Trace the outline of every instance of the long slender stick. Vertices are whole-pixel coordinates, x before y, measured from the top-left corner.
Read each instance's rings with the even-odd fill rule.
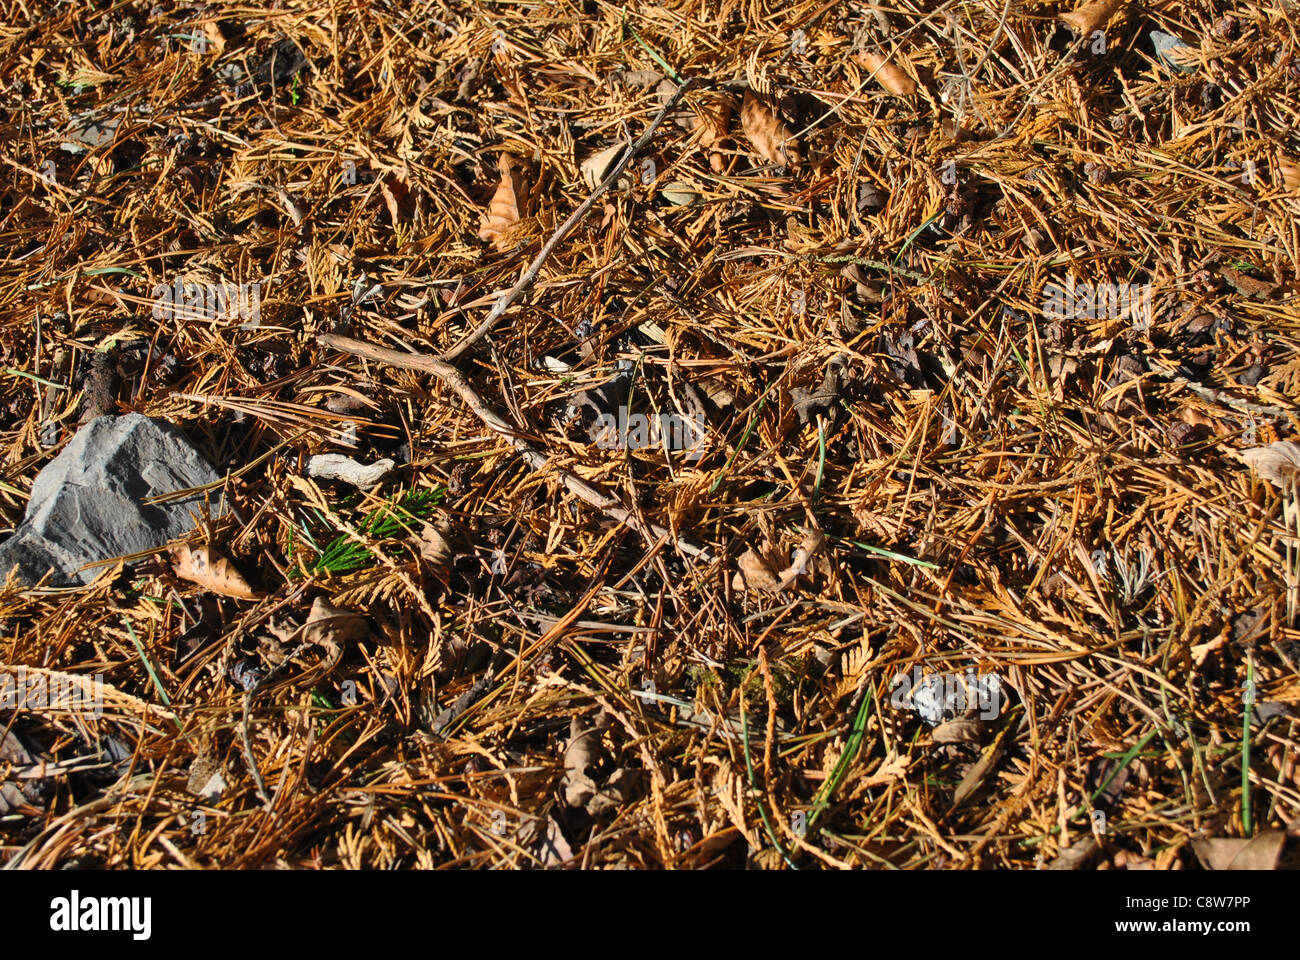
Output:
[[[457,394],[488,428],[508,439],[519,451],[532,469],[540,471],[547,467],[549,458],[522,439],[520,432],[487,405],[457,368],[437,358],[417,353],[404,353],[335,334],[321,334],[317,340],[323,345],[343,352],[399,367],[432,373]],[[617,500],[564,469],[554,468],[553,472],[570,492],[616,521],[626,525],[649,539],[665,537],[673,541],[682,553],[692,556],[707,558],[706,550],[653,524],[643,524],[633,512],[621,506]]]
[[[439,358],[445,362],[453,362],[489,333],[509,308],[535,280],[545,262],[572,229],[583,219],[596,203],[611,187],[636,155],[643,150],[659,127],[696,80],[688,79],[680,85],[644,133],[622,156],[591,194],[552,235],[512,289],[503,294],[477,328]]]

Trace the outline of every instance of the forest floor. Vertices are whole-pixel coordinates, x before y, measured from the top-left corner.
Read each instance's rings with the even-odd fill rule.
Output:
[[[41,867],[1216,868],[1294,862],[1300,825],[1300,505],[1300,310],[1300,46],[1291,2],[1024,3],[462,2],[94,3],[0,3],[0,450],[0,527],[19,527],[36,477],[92,418],[137,412],[174,424],[217,470],[188,538],[106,563],[88,587],[9,581],[0,592],[0,673],[66,696],[0,704],[0,863]]]

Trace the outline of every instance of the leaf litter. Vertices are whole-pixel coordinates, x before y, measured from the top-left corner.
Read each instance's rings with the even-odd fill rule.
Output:
[[[1287,864],[1300,823],[1296,732],[1300,534],[1294,480],[1300,356],[1295,299],[1299,62],[1286,5],[1221,2],[1145,9],[1107,0],[1030,13],[1000,5],[707,5],[570,12],[505,4],[324,5],[304,0],[276,19],[232,9],[75,9],[37,20],[19,4],[5,20],[6,224],[3,508],[10,528],[21,519],[34,476],[89,418],[138,412],[176,424],[218,467],[192,539],[110,562],[87,589],[55,591],[9,581],[0,600],[5,662],[103,680],[114,692],[98,717],[4,700],[4,849],[23,866],[208,866],[819,867],[831,863],[764,830],[808,813],[807,845],[855,868],[1215,868]],[[961,675],[971,666],[1017,697],[992,720],[940,711],[937,726],[888,702],[895,677]],[[591,423],[626,413],[670,424],[666,442],[606,445]],[[123,745],[133,773],[81,774],[91,735]],[[257,317],[207,309],[221,284],[257,285]],[[214,810],[201,834],[176,821],[173,795],[185,785]],[[144,848],[106,827],[127,816],[168,843]],[[699,459],[671,438],[697,423],[707,436]],[[202,312],[162,309],[162,289],[180,289]],[[52,836],[45,824],[97,799],[105,801]],[[1068,293],[1067,318],[1047,316],[1049,283]],[[271,794],[295,829],[267,829]],[[1089,812],[1102,807],[1113,829],[1089,834]],[[43,763],[53,776],[7,779]]]

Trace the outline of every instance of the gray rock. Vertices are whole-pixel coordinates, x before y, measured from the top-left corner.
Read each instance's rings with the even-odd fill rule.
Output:
[[[1149,35],[1158,56],[1168,67],[1179,72],[1190,73],[1195,72],[1198,68],[1196,61],[1197,51],[1185,44],[1174,35],[1158,30],[1152,30]]]
[[[69,139],[60,143],[60,148],[68,152],[82,153],[89,149],[96,149],[113,141],[122,120],[122,115],[103,117],[96,116],[94,110],[73,117],[63,134]]]
[[[52,568],[51,586],[89,584],[103,568],[82,569],[86,564],[156,548],[191,531],[202,508],[203,495],[149,506],[141,500],[218,481],[216,471],[178,429],[168,422],[133,413],[122,416],[102,416],[85,425],[35,479],[24,519],[11,538],[0,544],[0,582],[17,565],[19,579],[33,584]]]

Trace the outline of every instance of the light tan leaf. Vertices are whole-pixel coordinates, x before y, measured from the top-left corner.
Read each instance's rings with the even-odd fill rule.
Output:
[[[1275,870],[1287,834],[1280,829],[1261,833],[1252,838],[1210,838],[1198,840],[1193,843],[1193,849],[1204,866],[1211,870]]]
[[[589,189],[595,189],[602,181],[611,167],[615,163],[626,147],[626,142],[618,142],[611,146],[590,155],[582,163],[580,169],[581,177]]]
[[[523,198],[520,179],[522,167],[519,161],[510,154],[502,154],[499,159],[500,182],[492,199],[478,234],[480,239],[493,242],[494,248],[500,250],[503,246],[503,238],[512,226],[522,218]]]
[[[222,554],[205,545],[175,544],[169,551],[174,573],[180,578],[195,583],[208,590],[229,597],[252,600],[260,598],[246,580]]]
[[[565,750],[563,763],[565,771],[563,782],[565,801],[571,807],[585,807],[596,795],[598,787],[589,771],[594,770],[599,764],[604,752],[601,742],[601,735],[608,723],[602,710],[590,727],[585,726],[581,718],[575,715],[570,719],[570,735]]]
[[[982,728],[978,721],[966,719],[957,719],[938,725],[931,733],[932,741],[937,744],[946,743],[980,743]]]
[[[398,227],[400,223],[400,213],[398,200],[393,190],[386,181],[381,180],[379,183],[380,190],[389,213],[391,222],[394,228]]]
[[[1125,0],[1089,0],[1070,13],[1061,15],[1060,19],[1074,30],[1077,37],[1090,37],[1093,32],[1103,26],[1123,4]]]
[[[544,821],[529,817],[525,818],[525,823],[532,828],[532,837],[529,845],[544,866],[559,866],[574,859],[574,854],[563,834],[556,819],[553,814],[547,816]]]
[[[330,650],[341,650],[347,643],[365,640],[370,634],[369,624],[363,616],[334,606],[322,597],[316,597],[303,629],[303,640]]]
[[[734,575],[732,585],[736,590],[776,592],[782,588],[781,580],[769,558],[753,548],[749,548],[737,561],[738,572]]]
[[[711,102],[699,102],[694,105],[695,116],[693,120],[693,131],[699,135],[699,146],[703,149],[708,150],[715,147],[728,138],[730,120],[734,110],[734,99],[730,96],[724,96]],[[710,157],[711,166],[714,160]]]
[[[207,22],[202,26],[209,46],[210,53],[218,56],[224,52],[226,45],[226,41],[216,21],[212,20]]]
[[[1267,445],[1246,450],[1238,454],[1239,459],[1246,463],[1262,478],[1280,489],[1284,489],[1288,482],[1293,483],[1300,478],[1300,445],[1290,441],[1278,441]]]
[[[1288,192],[1295,192],[1300,190],[1300,166],[1287,159],[1279,158],[1277,165],[1285,188]]]
[[[890,93],[899,96],[910,96],[916,93],[916,84],[892,59],[875,52],[864,52],[858,54],[856,58],[859,63],[874,74],[874,78]]]
[[[417,547],[422,558],[437,567],[444,567],[450,564],[454,558],[454,551],[444,534],[435,524],[425,523],[416,540]]]
[[[771,108],[754,94],[752,90],[746,90],[741,110],[741,125],[746,137],[761,156],[773,164],[798,166],[801,160],[798,146],[792,133]]]

